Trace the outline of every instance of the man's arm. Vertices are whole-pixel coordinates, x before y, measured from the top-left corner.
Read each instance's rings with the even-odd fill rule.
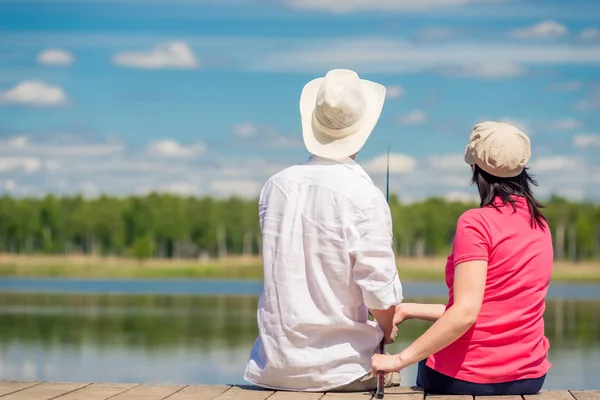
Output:
[[[351,245],[351,257],[354,261],[353,268],[353,274],[356,284],[361,288],[364,302],[384,332],[386,342],[392,342],[396,327],[394,323],[395,306],[402,302],[402,287],[399,279],[393,250],[392,225],[390,210],[383,196],[379,196],[370,204],[361,210],[355,226],[355,237]]]
[[[384,343],[389,344],[394,342],[397,330],[396,325],[394,322],[394,318],[396,309],[396,306],[392,306],[386,310],[379,310],[369,309],[370,312],[381,327],[384,333]]]

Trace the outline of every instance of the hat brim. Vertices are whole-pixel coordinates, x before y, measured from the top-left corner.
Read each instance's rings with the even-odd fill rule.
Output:
[[[385,101],[386,87],[377,83],[361,79],[361,83],[365,92],[367,106],[364,123],[357,131],[342,139],[336,140],[324,140],[321,135],[315,135],[313,127],[313,114],[316,104],[316,97],[324,79],[323,77],[308,82],[303,88],[300,99],[300,110],[303,139],[306,149],[312,154],[323,157],[333,159],[338,159],[350,156],[357,153],[364,145],[377,124]]]

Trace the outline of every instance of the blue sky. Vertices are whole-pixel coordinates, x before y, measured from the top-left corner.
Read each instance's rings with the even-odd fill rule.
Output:
[[[275,171],[308,158],[300,137],[299,96],[304,83],[334,68],[353,68],[362,77],[387,85],[389,94],[380,121],[358,159],[379,186],[384,187],[385,149],[389,143],[393,151],[391,188],[407,201],[434,195],[470,200],[476,192],[469,184],[469,168],[461,161],[464,148],[474,123],[488,119],[512,122],[531,136],[533,152],[530,168],[540,181],[539,196],[559,193],[573,199],[600,198],[600,19],[600,3],[594,1],[514,0],[327,0],[0,0],[0,191],[18,196],[49,193],[124,194],[145,193],[151,190],[198,195],[256,195],[265,179]]]

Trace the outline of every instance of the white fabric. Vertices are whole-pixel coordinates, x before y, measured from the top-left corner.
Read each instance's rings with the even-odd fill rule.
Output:
[[[251,352],[245,375],[246,381],[266,388],[312,391],[323,391],[347,384],[371,371],[370,360],[383,336],[380,327],[368,320],[368,309],[386,309],[402,301],[402,287],[398,277],[392,245],[392,222],[389,208],[383,194],[359,165],[349,158],[336,161],[313,156],[307,163],[290,167],[271,177],[261,191],[259,203],[260,226],[263,234],[264,290],[259,300],[258,317],[259,335]]]
[[[307,83],[303,88],[300,99],[300,110],[304,145],[311,154],[334,159],[344,158],[355,154],[362,148],[378,122],[385,101],[386,87],[380,84],[359,78],[356,72],[344,69],[335,69],[328,72],[325,77],[317,78]]]

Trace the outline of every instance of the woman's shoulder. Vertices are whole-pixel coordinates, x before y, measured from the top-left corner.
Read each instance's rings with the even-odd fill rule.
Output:
[[[485,219],[483,215],[484,208],[474,208],[465,211],[461,215],[458,220],[458,224],[479,224],[484,223]]]

